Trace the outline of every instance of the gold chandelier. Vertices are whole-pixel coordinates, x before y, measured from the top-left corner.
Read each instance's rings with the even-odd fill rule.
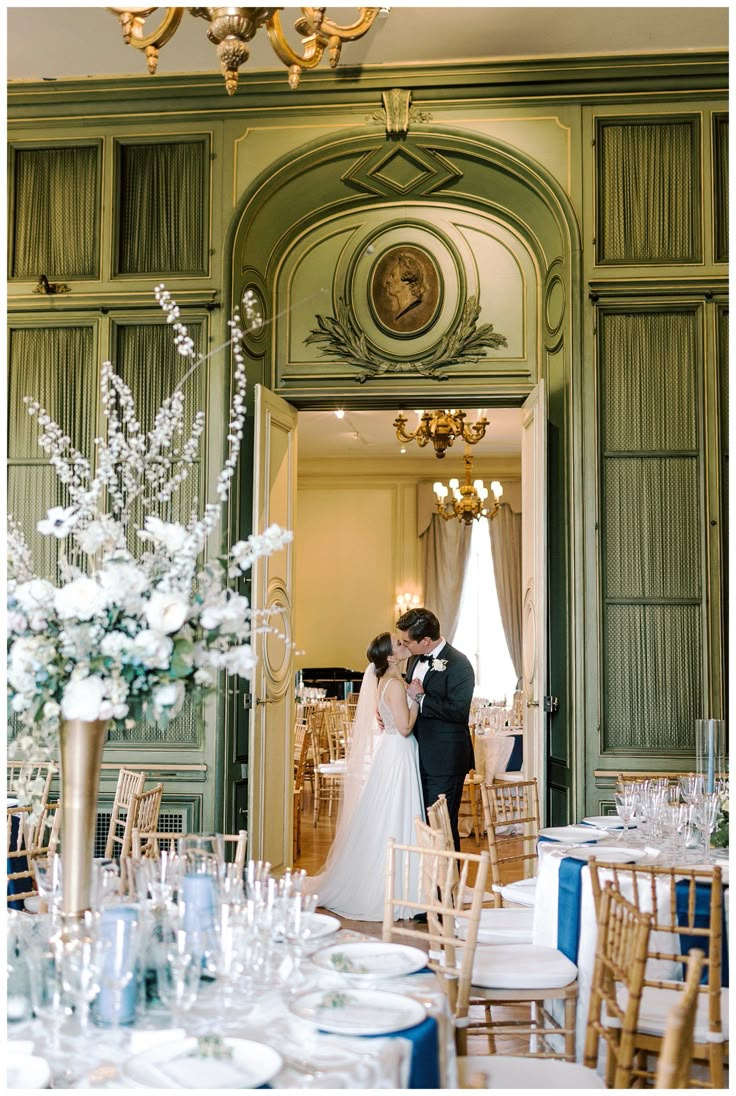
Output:
[[[503,490],[501,483],[493,480],[490,485],[495,500],[491,507],[484,505],[490,493],[480,478],[471,483],[473,458],[466,453],[464,457],[465,469],[465,483],[461,486],[456,478],[450,479],[449,488],[438,481],[432,485],[436,496],[436,510],[445,521],[455,518],[469,525],[476,519],[485,517],[492,521],[498,511]]]
[[[488,421],[483,416],[471,424],[464,422],[466,412],[462,410],[452,410],[420,411],[416,413],[421,416],[417,429],[409,433],[405,429],[408,419],[400,412],[393,425],[396,429],[399,440],[409,442],[415,439],[422,448],[431,442],[438,458],[444,458],[447,447],[451,447],[455,438],[460,438],[467,444],[475,444],[484,437]]]
[[[150,74],[156,73],[159,50],[174,36],[185,11],[210,23],[207,38],[216,45],[228,94],[233,95],[237,87],[239,67],[249,58],[248,43],[262,26],[266,28],[272,48],[288,69],[288,84],[293,90],[298,86],[302,70],[316,67],[327,49],[331,68],[335,68],[339,62],[342,44],[359,39],[370,29],[378,14],[386,8],[360,8],[356,21],[344,27],[327,18],[325,8],[303,7],[295,25],[296,32],[302,36],[302,54],[296,52],[285,39],[278,8],[165,8],[161,22],[149,33],[145,33],[144,23],[158,8],[125,8],[113,7],[106,9],[119,18],[125,43],[145,52]]]

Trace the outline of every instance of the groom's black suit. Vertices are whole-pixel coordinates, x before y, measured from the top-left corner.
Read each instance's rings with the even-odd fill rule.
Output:
[[[437,659],[446,663],[445,669],[432,669],[432,655],[422,683],[424,695],[414,728],[419,750],[420,771],[425,807],[433,804],[441,793],[446,795],[456,849],[460,848],[457,822],[465,774],[475,765],[469,726],[469,714],[474,686],[474,671],[467,657],[447,643],[437,653]],[[406,680],[411,682],[419,662],[418,657],[411,657],[407,665]]]

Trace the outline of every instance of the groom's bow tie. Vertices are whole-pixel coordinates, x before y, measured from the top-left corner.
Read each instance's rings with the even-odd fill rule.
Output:
[[[432,656],[428,655],[417,655],[417,661],[426,663],[432,661]]]

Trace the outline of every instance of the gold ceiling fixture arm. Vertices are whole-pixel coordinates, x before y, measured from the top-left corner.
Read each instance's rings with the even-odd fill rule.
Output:
[[[438,481],[433,484],[436,500],[436,511],[445,520],[458,519],[469,526],[473,521],[485,517],[491,522],[499,510],[503,488],[499,481],[492,481],[490,485],[494,500],[493,505],[489,507],[485,504],[490,492],[479,478],[472,482],[472,456],[466,453],[464,457],[465,471],[465,482],[461,485],[457,479],[449,479],[449,487]]]
[[[145,52],[149,74],[156,74],[159,49],[170,41],[180,24],[185,10],[184,8],[166,8],[160,23],[151,33],[144,34],[144,25],[147,18],[159,9],[155,7],[127,9],[111,7],[106,9],[118,17],[121,25],[124,43]]]
[[[327,49],[331,68],[337,67],[343,43],[358,40],[370,29],[382,8],[360,8],[358,18],[351,24],[343,26],[326,17],[326,8],[301,7],[301,14],[295,22],[295,29],[302,37],[302,53],[297,53],[287,41],[284,35],[278,8],[188,8],[167,8],[161,22],[151,34],[144,34],[144,23],[158,8],[106,9],[118,17],[122,27],[124,42],[145,52],[150,74],[156,73],[159,49],[171,39],[180,24],[184,11],[211,24],[206,36],[216,46],[228,94],[233,95],[237,87],[239,69],[249,58],[248,44],[261,27],[265,26],[274,52],[287,67],[289,85],[294,90],[298,85],[303,69],[316,67]]]
[[[412,432],[406,430],[407,418],[400,412],[393,424],[396,429],[398,439],[407,442],[415,440],[421,448],[432,442],[437,458],[444,458],[446,450],[452,445],[455,438],[459,438],[469,445],[476,444],[485,436],[488,420],[483,417],[478,418],[474,423],[465,423],[466,411],[452,409],[444,410],[417,412],[421,417],[416,429]]]

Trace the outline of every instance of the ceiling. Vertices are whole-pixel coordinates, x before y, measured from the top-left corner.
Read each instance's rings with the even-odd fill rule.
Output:
[[[456,441],[440,465],[430,444],[422,449],[414,442],[401,444],[392,425],[398,411],[368,411],[346,410],[342,419],[337,418],[334,411],[299,412],[298,450],[300,459],[335,458],[355,460],[370,459],[420,458],[425,460],[432,475],[456,475],[458,469],[445,473],[451,457],[462,458],[463,446]],[[489,422],[485,437],[471,448],[475,457],[500,457],[519,458],[521,443],[521,408],[468,409],[466,421],[473,423],[481,412]],[[414,410],[405,411],[409,433],[415,429],[418,420]]]
[[[370,65],[526,57],[728,49],[728,3],[705,7],[680,7],[671,5],[562,7],[547,5],[503,7],[481,5],[464,7],[397,5],[362,39],[344,46],[342,65]],[[7,10],[8,41],[7,74],[9,81],[93,76],[146,74],[145,60],[140,51],[124,46],[116,18],[103,7],[40,7],[10,5]],[[207,40],[204,20],[186,17],[171,42],[160,50],[159,73],[217,72],[216,48]],[[277,69],[283,67],[271,50],[263,31],[252,42],[248,69]],[[353,22],[357,8],[326,9],[337,22]],[[299,9],[287,8],[282,16],[285,27],[291,27]]]

